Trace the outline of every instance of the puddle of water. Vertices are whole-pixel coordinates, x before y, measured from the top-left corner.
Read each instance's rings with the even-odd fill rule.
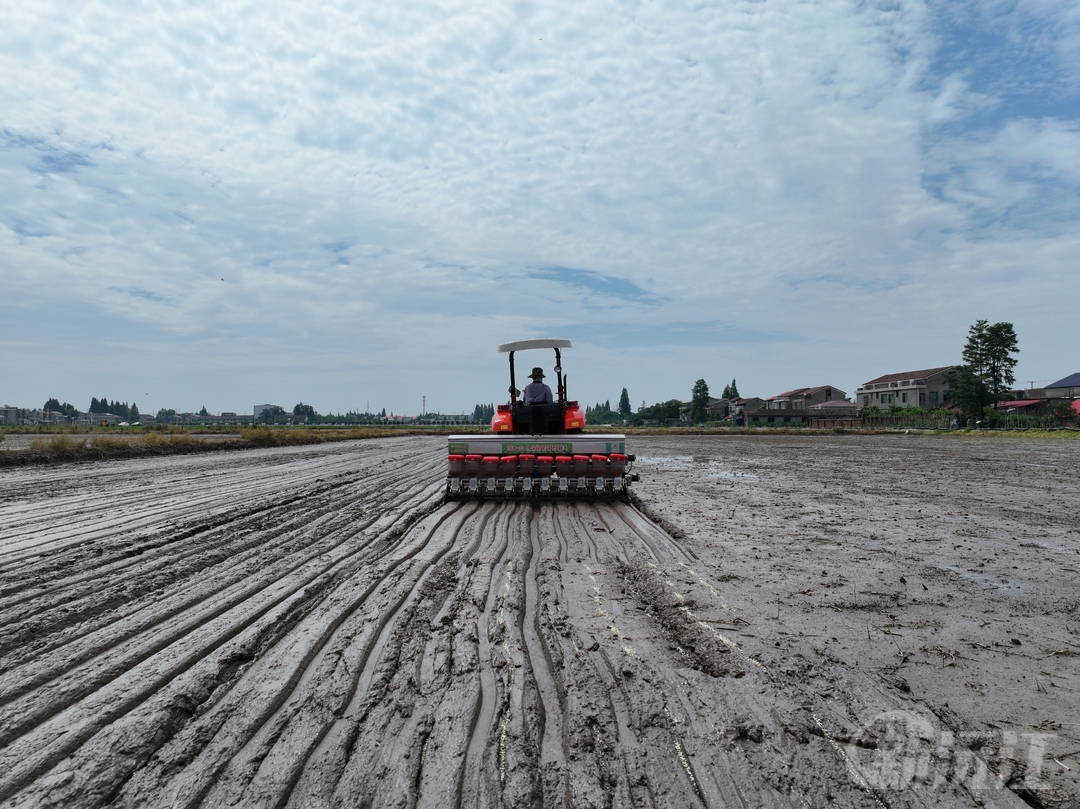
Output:
[[[964,579],[970,581],[988,589],[992,589],[1007,592],[1018,592],[1028,589],[1025,583],[997,578],[975,573],[959,567],[948,565],[937,565],[938,569],[944,570],[954,573]]]

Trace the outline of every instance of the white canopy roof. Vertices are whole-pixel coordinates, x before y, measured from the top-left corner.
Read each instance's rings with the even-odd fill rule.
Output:
[[[566,339],[546,338],[535,339],[512,342],[499,345],[497,352],[502,353],[513,352],[532,349],[559,348],[572,348],[571,341]]]

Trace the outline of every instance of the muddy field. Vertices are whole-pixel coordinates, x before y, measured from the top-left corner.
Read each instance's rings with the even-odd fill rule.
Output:
[[[636,438],[637,504],[442,503],[444,455],[441,439],[412,438],[1,471],[0,494],[0,801],[4,806],[571,806],[640,807],[861,806],[1079,806],[1080,496],[1074,481],[1080,443],[892,436]]]

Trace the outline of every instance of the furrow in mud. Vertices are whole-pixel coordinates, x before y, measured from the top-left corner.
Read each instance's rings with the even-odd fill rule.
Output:
[[[620,502],[442,502],[442,444],[421,438],[253,453],[249,469],[233,454],[211,484],[195,471],[213,471],[213,458],[160,459],[139,468],[177,488],[165,501],[124,497],[139,528],[121,530],[123,515],[111,513],[106,491],[131,465],[98,466],[67,501],[60,489],[43,501],[25,469],[1,508],[19,516],[9,551],[0,528],[0,566],[10,566],[0,613],[33,642],[9,645],[0,669],[0,802],[14,806],[208,807],[213,806],[605,807],[972,806],[987,799],[946,778],[929,802],[918,790],[883,792],[859,777],[852,751],[866,714],[919,707],[885,680],[827,659],[810,661],[758,643],[749,653],[740,642],[767,617],[732,605],[739,582],[702,557],[701,542],[665,531],[632,505]],[[60,504],[57,513],[76,517],[48,543],[58,519],[44,516],[36,527],[30,501]],[[107,548],[79,567],[80,531]],[[1012,792],[992,795],[992,805],[1016,806]],[[137,535],[146,547],[139,556],[124,556]],[[94,589],[95,574],[111,581]]]
[[[135,637],[140,648],[127,657],[105,648],[97,674],[77,669],[65,675],[61,671],[53,688],[31,692],[15,705],[6,706],[12,721],[4,722],[9,744],[0,754],[14,765],[0,783],[4,795],[80,744],[100,727],[109,723],[138,705],[166,681],[174,680],[205,657],[261,622],[275,624],[291,609],[301,609],[314,599],[308,590],[320,572],[324,575],[335,565],[311,572],[312,561],[308,561],[306,574],[291,589],[280,577],[250,608],[243,602],[250,601],[251,590],[231,599],[211,593],[204,598],[212,614],[199,632],[188,622],[170,636],[149,620],[150,630]],[[34,727],[30,738],[11,739],[24,728]],[[186,611],[177,611],[175,621],[187,621]],[[414,513],[422,501],[406,499]],[[74,706],[73,700],[86,697],[84,705]],[[438,498],[438,489],[429,486],[431,497]],[[139,682],[141,686],[133,689],[127,683]],[[235,609],[243,603],[243,612],[238,614]],[[255,633],[267,635],[264,627]],[[304,572],[305,564],[294,569]]]
[[[228,481],[216,480],[211,488],[212,498],[185,498],[183,508],[199,515],[191,520],[176,512],[175,505],[161,504],[162,496],[157,492],[142,492],[140,501],[119,509],[130,513],[103,526],[100,513],[84,518],[89,528],[76,532],[77,544],[65,543],[53,524],[59,520],[52,507],[39,517],[37,530],[43,537],[40,547],[17,554],[4,554],[8,568],[0,579],[0,603],[0,609],[6,609],[29,598],[40,598],[55,589],[67,592],[79,581],[92,581],[96,573],[122,574],[125,568],[143,567],[148,553],[224,526],[240,526],[269,522],[279,512],[314,498],[325,498],[341,489],[364,481],[367,473],[357,470],[336,472],[317,466],[308,470],[291,465],[290,473],[292,491],[285,497],[260,497],[247,488],[230,490]],[[393,477],[385,475],[376,480],[367,496],[375,500],[382,490],[388,489],[399,499],[403,482],[416,479],[416,457],[393,460],[399,474]],[[94,574],[86,572],[84,562],[88,553],[98,556]],[[183,556],[198,552],[200,543],[183,542]],[[34,576],[30,579],[22,575],[24,567],[33,569]],[[10,534],[4,531],[5,546],[14,546]],[[23,560],[23,565],[12,570],[11,560]],[[59,516],[66,532],[74,527]],[[114,502],[109,509],[110,513],[118,509]],[[238,497],[244,505],[235,505]]]
[[[55,607],[55,613],[43,615],[32,610],[16,610],[11,619],[18,619],[22,633],[11,633],[0,652],[21,644],[23,634],[50,632],[50,641],[21,647],[17,654],[7,654],[5,664],[13,665],[40,657],[62,642],[69,648],[84,635],[96,629],[108,636],[114,645],[133,633],[124,629],[125,622],[144,626],[154,613],[169,616],[191,609],[210,594],[244,582],[250,590],[253,572],[267,581],[277,580],[283,570],[291,570],[322,554],[334,552],[341,545],[368,531],[387,514],[376,508],[350,526],[341,513],[356,515],[351,503],[359,499],[354,495],[333,507],[322,501],[308,502],[321,510],[317,515],[307,512],[294,517],[292,504],[283,507],[277,520],[272,515],[254,524],[244,521],[218,534],[219,547],[210,546],[216,538],[191,535],[185,544],[195,547],[171,565],[153,557],[128,575],[110,570],[104,571],[123,586],[103,588],[98,582],[90,595],[83,595],[80,588],[72,588],[69,599],[57,593],[50,600],[64,605]],[[388,504],[379,504],[392,512],[412,507],[407,496],[394,508]],[[48,667],[39,661],[34,665],[36,679],[44,676]],[[6,691],[0,683],[0,704]],[[189,583],[196,579],[194,590]]]

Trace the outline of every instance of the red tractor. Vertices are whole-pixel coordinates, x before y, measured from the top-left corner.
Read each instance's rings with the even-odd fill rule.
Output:
[[[454,435],[448,439],[447,495],[452,498],[494,497],[507,498],[552,497],[628,497],[629,483],[638,478],[629,471],[635,456],[625,454],[625,434],[587,434],[583,409],[574,401],[568,400],[561,360],[561,349],[572,347],[570,341],[563,339],[534,339],[499,345],[498,351],[509,355],[510,377],[509,404],[499,405],[492,419],[492,436]],[[516,352],[531,349],[554,349],[557,387],[551,403],[525,405],[517,386],[514,361]]]

